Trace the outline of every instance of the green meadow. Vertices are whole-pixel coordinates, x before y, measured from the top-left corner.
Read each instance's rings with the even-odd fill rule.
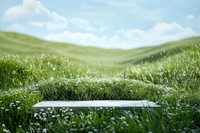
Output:
[[[31,36],[12,32],[6,32],[0,31],[0,132],[12,133],[35,132],[42,133],[51,132],[68,133],[78,132],[89,133],[104,132],[145,133],[196,133],[200,132],[200,37],[194,37],[150,47],[146,47],[128,50],[114,49],[104,49],[92,47],[84,47],[72,44],[45,41]],[[38,102],[44,100],[143,100],[145,99],[155,102],[162,107],[158,109],[152,109],[146,108],[126,110],[120,109],[108,109],[98,108],[94,110],[82,111],[77,111],[67,108],[56,110],[50,108],[46,110],[32,110],[32,106]]]

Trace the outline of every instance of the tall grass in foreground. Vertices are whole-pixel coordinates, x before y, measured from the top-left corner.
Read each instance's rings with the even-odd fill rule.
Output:
[[[59,57],[47,55],[36,55],[27,57],[22,54],[20,55],[5,55],[1,57],[0,58],[0,90],[7,90],[10,88],[16,88],[29,85],[34,84],[40,81],[48,80],[63,79],[69,78],[84,77],[93,77],[99,73],[98,71],[96,72],[94,68],[90,68],[66,57],[61,58]]]
[[[93,79],[95,78],[80,78],[76,79],[68,79],[63,81],[59,81],[47,82],[42,84],[38,86],[38,89],[45,100],[136,100],[147,99],[153,101],[157,101],[162,95],[166,95],[168,93],[168,89],[167,88],[166,90],[164,86],[157,86],[153,84],[144,83],[139,81],[134,80],[130,80],[119,78]]]
[[[175,55],[175,56],[164,59],[163,60],[162,62],[157,62],[150,64],[144,64],[132,67],[129,71],[128,77],[131,78],[140,80],[144,82],[151,82],[155,84],[160,84],[168,86],[173,88],[174,96],[175,94],[177,98],[176,99],[173,95],[171,98],[172,102],[174,100],[181,100],[196,104],[200,107],[200,53],[200,45],[195,45],[194,47],[189,50],[183,52],[183,53]]]
[[[0,58],[0,80],[1,84],[0,89],[0,132],[89,132],[153,132],[157,133],[180,132],[200,132],[200,88],[199,84],[200,54],[200,50],[199,46],[194,46],[193,48],[177,55],[173,56],[151,64],[141,64],[137,66],[132,66],[125,71],[121,68],[114,67],[111,69],[101,66],[102,68],[86,66],[67,58],[53,57],[45,55],[41,56],[35,55],[30,57],[26,57],[22,55],[15,56],[5,55]],[[154,101],[161,105],[161,109],[134,109],[130,110],[108,109],[97,108],[97,109],[84,112],[79,111],[75,113],[73,110],[65,108],[58,110],[51,109],[35,111],[31,109],[32,105],[42,100],[93,100],[95,99],[146,99]]]
[[[194,89],[195,91],[199,89],[200,83],[200,44],[196,45],[192,48],[180,54],[167,58],[163,59],[162,62],[156,62],[151,64],[147,63],[140,65],[135,66],[130,69],[129,68],[128,77],[131,78],[141,80],[145,82],[149,81],[155,84],[162,84],[173,87],[177,89],[193,90]]]

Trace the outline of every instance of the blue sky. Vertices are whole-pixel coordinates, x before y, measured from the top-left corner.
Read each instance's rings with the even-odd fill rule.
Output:
[[[48,40],[73,43],[86,46],[90,46],[106,48],[121,48],[125,49],[141,47],[160,44],[166,42],[194,36],[200,36],[200,0],[170,0],[166,1],[160,0],[152,0],[154,1],[146,0],[0,0],[0,30],[7,31],[14,31],[32,35]]]

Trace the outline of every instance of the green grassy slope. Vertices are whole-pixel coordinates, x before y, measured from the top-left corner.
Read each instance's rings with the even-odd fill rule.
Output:
[[[81,64],[67,58],[42,55],[24,56],[26,55],[6,55],[0,56],[0,128],[0,132],[42,132],[46,130],[49,132],[69,132],[73,131],[82,132],[88,132],[92,131],[97,132],[123,132],[132,133],[132,131],[145,132],[162,132],[166,133],[171,132],[200,132],[200,72],[200,43],[197,45],[178,54],[165,58],[153,63],[147,63],[127,66],[127,71],[117,69],[116,65],[112,67],[112,71],[104,71],[104,65],[100,71],[93,67],[81,65]],[[32,110],[32,106],[39,101],[46,100],[98,100],[111,100],[113,99],[117,100],[121,99],[130,100],[144,99],[156,102],[162,107],[153,111],[147,108],[127,110],[107,109],[108,110],[101,109],[85,112],[73,112],[73,110],[65,109],[53,112],[50,108],[46,111],[40,110],[36,113]],[[112,77],[109,73],[113,73]]]
[[[187,39],[166,44],[159,46],[143,48],[132,50],[105,50],[103,49],[82,47],[69,44],[48,42],[33,37],[15,33],[0,32],[0,47],[1,53],[5,53],[0,56],[0,132],[67,132],[123,132],[132,133],[133,131],[142,132],[162,133],[191,132],[200,132],[200,46],[199,37]],[[110,100],[114,99],[133,100],[144,99],[156,102],[162,107],[158,109],[149,109],[147,108],[126,110],[110,109],[105,110],[100,108],[86,112],[74,112],[70,109],[63,109],[56,111],[52,109],[33,111],[32,106],[39,101],[46,100],[98,100]],[[136,65],[118,66],[105,67],[104,65],[96,67],[88,65],[84,65],[79,62],[63,56],[79,59],[82,63],[86,59],[85,63],[92,64],[97,63],[100,59],[111,64],[113,59],[117,59],[118,62],[134,63],[134,60],[146,60],[148,62]],[[157,55],[156,58],[146,58],[150,55]],[[160,54],[163,49],[167,50],[168,55],[164,52]],[[170,57],[159,59],[165,55]],[[39,55],[44,53],[52,55]],[[23,54],[19,54],[21,50],[23,50]],[[173,52],[178,53],[173,56]],[[181,52],[180,49],[186,49]],[[52,56],[53,54],[58,56]]]
[[[109,50],[91,47],[83,47],[81,46],[64,43],[51,42],[42,40],[34,37],[22,34],[11,32],[0,32],[0,52],[3,53],[19,54],[22,51],[25,55],[42,54],[47,54],[61,56],[65,56],[76,59],[91,64],[99,64],[102,62],[105,64],[110,63],[112,59],[113,61],[118,59],[118,55],[119,57],[125,51],[115,49]]]
[[[18,54],[22,52],[22,53],[26,55],[41,54],[47,54],[61,56],[66,56],[80,61],[89,64],[93,65],[97,65],[102,63],[104,65],[113,65],[114,63],[119,64],[137,64],[141,62],[150,62],[158,60],[164,56],[168,56],[181,52],[182,49],[186,49],[199,42],[200,42],[200,37],[195,37],[182,40],[168,43],[162,45],[150,47],[141,48],[129,50],[113,49],[105,49],[90,47],[86,47],[70,44],[65,43],[51,42],[43,40],[27,35],[11,32],[0,32],[0,53],[5,53]]]
[[[193,38],[189,38],[177,41],[166,43],[158,46],[146,47],[132,50],[131,49],[132,53],[129,58],[121,63],[126,63],[137,64],[141,62],[151,62],[159,60],[163,57],[167,57],[181,52],[184,50],[191,48],[194,45],[199,44],[200,40],[200,37],[191,37]],[[131,57],[133,58],[130,58]]]

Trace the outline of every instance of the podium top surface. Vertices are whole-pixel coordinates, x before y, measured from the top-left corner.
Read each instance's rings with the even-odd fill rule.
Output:
[[[107,108],[144,108],[142,107],[151,108],[155,108],[160,107],[160,106],[153,102],[151,102],[147,100],[90,100],[88,101],[43,101],[38,103],[33,106],[33,108],[39,108],[37,109],[44,108],[70,108],[74,109],[81,108],[100,108],[98,107]]]

